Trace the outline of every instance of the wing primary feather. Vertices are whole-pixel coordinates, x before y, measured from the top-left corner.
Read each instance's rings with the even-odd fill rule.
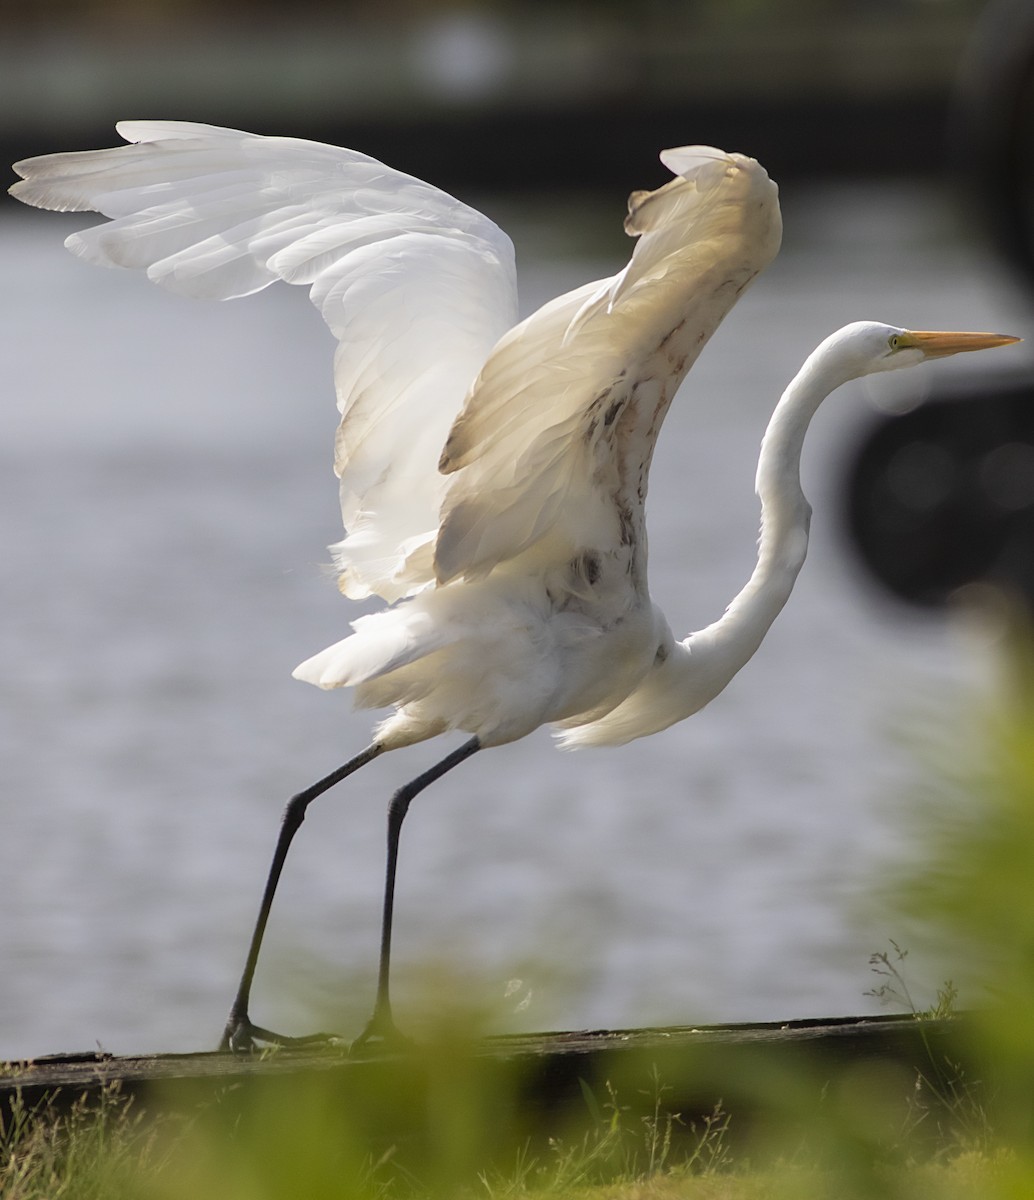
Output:
[[[335,358],[336,389],[343,419],[336,450],[346,536],[334,549],[345,589],[395,599],[424,587],[434,575],[424,546],[437,527],[443,484],[435,466],[449,428],[494,344],[516,321],[516,280],[512,243],[486,216],[436,188],[358,152],[294,138],[268,138],[198,123],[152,120],[120,122],[117,129],[128,145],[103,150],[39,156],[16,164],[22,179],[11,192],[25,203],[58,210],[99,211],[109,222],[70,237],[69,249],[92,262],[144,270],[155,283],[189,296],[224,299],[250,294],[278,280],[309,286],[311,299],[340,343]],[[397,455],[398,445],[412,447],[412,454]]]

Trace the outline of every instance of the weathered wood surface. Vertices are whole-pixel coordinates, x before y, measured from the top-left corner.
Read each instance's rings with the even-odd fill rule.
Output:
[[[622,1099],[656,1102],[658,1078],[663,1086],[663,1108],[689,1119],[711,1113],[718,1104],[747,1120],[791,1078],[817,1094],[846,1071],[876,1066],[907,1091],[920,1073],[929,1077],[941,1070],[959,1027],[958,1021],[920,1021],[910,1015],[708,1027],[555,1033],[494,1037],[452,1048],[439,1045],[404,1055],[365,1052],[351,1058],[346,1047],[284,1048],[271,1054],[243,1057],[225,1053],[162,1054],[123,1058],[99,1054],[53,1056],[0,1066],[0,1119],[17,1096],[25,1106],[64,1109],[80,1098],[94,1099],[115,1084],[147,1112],[213,1101],[244,1103],[249,1093],[280,1088],[289,1096],[292,1083],[311,1081],[327,1086],[350,1109],[401,1123],[401,1136],[416,1130],[436,1079],[455,1069],[484,1082],[502,1081],[522,1130],[543,1130],[556,1115],[585,1104],[585,1085],[605,1099],[608,1082]]]

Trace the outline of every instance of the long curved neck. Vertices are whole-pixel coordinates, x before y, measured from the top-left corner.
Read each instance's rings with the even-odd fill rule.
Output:
[[[753,655],[789,597],[807,553],[811,509],[800,485],[800,463],[805,435],[816,410],[830,392],[853,375],[846,365],[822,347],[812,354],[784,392],[772,416],[762,442],[755,487],[761,503],[761,526],[757,564],[750,578],[719,620],[689,638],[690,643],[714,656],[715,683],[720,690]]]
[[[566,746],[617,744],[658,731],[696,712],[713,700],[753,655],[789,596],[806,557],[811,510],[800,486],[800,462],[806,432],[820,403],[834,388],[864,372],[865,364],[840,345],[840,335],[833,335],[812,354],[780,398],[764,436],[758,463],[756,486],[762,509],[758,562],[750,578],[719,620],[679,641],[666,644],[640,686],[622,703],[598,720],[565,731],[560,742]]]

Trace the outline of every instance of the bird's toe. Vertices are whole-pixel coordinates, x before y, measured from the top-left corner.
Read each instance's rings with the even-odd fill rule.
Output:
[[[348,1050],[351,1055],[367,1052],[406,1053],[415,1047],[414,1041],[399,1030],[391,1017],[376,1012],[358,1036],[352,1042]]]
[[[340,1045],[344,1040],[339,1035],[322,1032],[306,1035],[284,1035],[253,1023],[249,1018],[230,1017],[219,1046],[221,1051],[244,1055],[253,1053],[264,1046],[287,1047],[310,1046],[314,1047]]]

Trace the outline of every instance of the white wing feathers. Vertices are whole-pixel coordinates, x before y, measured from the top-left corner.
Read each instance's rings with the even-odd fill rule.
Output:
[[[347,538],[334,549],[342,572],[342,590],[357,598],[374,592],[392,601],[433,579],[430,549],[445,483],[434,468],[452,420],[494,343],[516,320],[516,287],[512,245],[504,233],[485,217],[439,190],[354,151],[291,138],[268,138],[204,125],[175,122],[123,122],[117,130],[132,144],[108,150],[42,156],[15,165],[24,178],[11,192],[26,203],[51,209],[99,212],[113,220],[67,239],[70,250],[97,264],[143,269],[151,279],[172,290],[196,297],[225,299],[255,292],[278,280],[310,286],[311,298],[340,342],[334,361],[341,418],[336,459]]]
[[[625,228],[638,239],[628,266],[613,278],[589,285],[551,302],[503,337],[489,358],[451,432],[442,457],[442,471],[455,472],[444,504],[436,551],[438,579],[482,576],[563,526],[561,544],[575,551],[602,536],[600,521],[614,522],[618,489],[625,488],[640,517],[650,459],[663,416],[679,383],[735,300],[778,251],[781,230],[776,187],[755,160],[705,147],[684,147],[661,155],[668,166],[686,172],[656,191],[632,193]],[[609,506],[601,503],[601,491],[613,484]]]
[[[775,254],[780,234],[775,187],[755,161],[706,147],[683,147],[661,155],[678,177],[654,192],[633,193],[625,229],[639,238],[628,266],[614,277],[561,296],[515,328],[516,290],[512,244],[490,220],[437,189],[356,152],[311,142],[178,122],[126,122],[117,127],[130,144],[116,149],[43,156],[16,165],[24,180],[11,191],[24,202],[55,209],[100,211],[112,221],[67,239],[72,251],[99,264],[139,268],[164,287],[196,297],[227,298],[254,292],[277,280],[304,285],[336,337],[335,380],[342,417],[335,450],[346,538],[333,548],[346,594],[397,600],[435,581],[480,577],[542,542],[546,555],[613,537],[618,489],[639,487],[636,520],[641,520],[646,474],[661,419],[685,371],[742,290]]]

